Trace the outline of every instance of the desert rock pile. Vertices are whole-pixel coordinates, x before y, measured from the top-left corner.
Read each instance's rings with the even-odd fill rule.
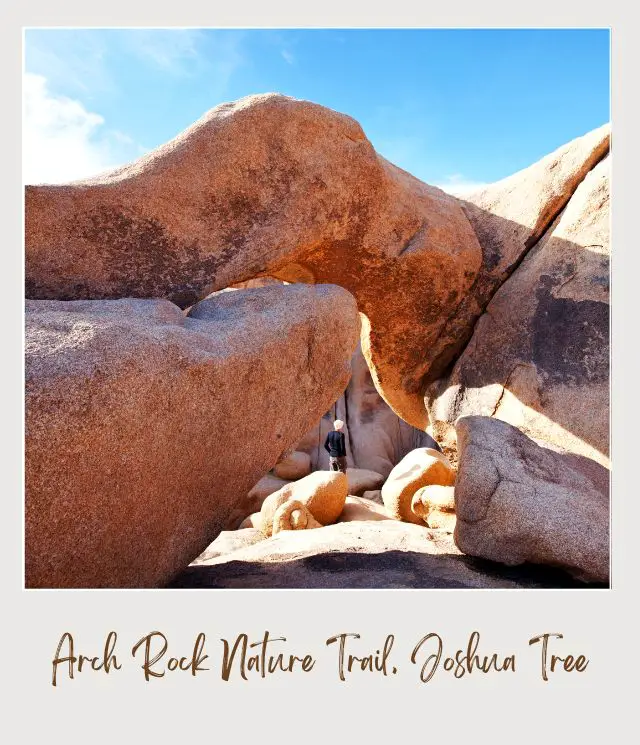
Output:
[[[355,120],[318,104],[266,93],[215,107],[178,137],[133,163],[99,177],[62,186],[26,186],[26,585],[34,587],[146,587],[166,584],[191,562],[208,570],[207,579],[188,570],[182,581],[210,586],[239,586],[269,575],[275,586],[329,586],[331,566],[357,586],[371,586],[357,573],[372,570],[388,573],[378,586],[520,586],[516,580],[490,578],[488,565],[546,564],[589,582],[608,582],[609,210],[610,168],[608,124],[574,140],[528,168],[461,200],[424,183],[379,156]],[[336,417],[345,422],[348,473],[330,473],[323,445]],[[295,569],[292,555],[318,565],[318,575]],[[287,566],[289,585],[264,565]],[[250,564],[243,576],[225,556]]]

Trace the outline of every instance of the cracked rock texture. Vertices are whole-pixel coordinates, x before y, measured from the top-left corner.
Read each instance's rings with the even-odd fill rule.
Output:
[[[457,356],[469,340],[477,320],[501,285],[510,277],[530,250],[545,233],[555,218],[567,204],[578,186],[589,172],[609,151],[611,127],[607,124],[564,145],[527,168],[468,195],[460,202],[472,225],[482,249],[482,263],[471,287],[445,327],[441,352],[444,365]]]
[[[193,309],[189,318],[167,300],[26,301],[26,583],[28,587],[144,587],[163,585],[201,553],[221,531],[237,502],[326,409],[347,385],[350,358],[357,343],[358,319],[354,298],[340,287],[277,286],[226,293]]]
[[[529,562],[562,567],[582,581],[607,582],[609,575],[609,473],[603,466],[583,456],[542,447],[511,425],[490,417],[469,416],[460,418],[456,426],[460,453],[460,469],[455,486],[455,506],[457,519],[454,534],[456,545],[465,553],[510,565]]]
[[[609,193],[610,160],[607,155],[584,175],[584,168],[575,167],[571,187],[579,174],[584,177],[571,194],[566,206],[498,290],[477,323],[472,337],[449,374],[430,387],[426,398],[434,433],[443,432],[461,416],[471,414],[493,416],[515,425],[530,436],[609,465]],[[556,188],[557,175],[565,169],[566,154],[579,146],[586,148],[588,165],[603,151],[606,128],[578,140],[532,167],[543,181],[546,172],[549,189]],[[527,170],[508,179],[510,199],[524,198],[531,181]],[[493,188],[499,196],[502,192],[496,184],[483,192],[485,203]],[[544,222],[540,216],[534,236],[541,232]],[[554,216],[551,207],[543,214]],[[503,247],[507,240],[498,233]]]

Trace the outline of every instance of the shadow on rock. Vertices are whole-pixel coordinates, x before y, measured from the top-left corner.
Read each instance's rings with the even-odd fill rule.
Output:
[[[431,556],[419,553],[394,550],[377,554],[341,552],[316,555],[279,563],[231,561],[211,566],[191,566],[166,586],[171,589],[179,588],[210,589],[216,588],[259,589],[451,589],[516,588],[572,588],[607,587],[603,584],[589,585],[577,581],[561,570],[533,565],[509,567],[489,561],[470,557],[449,555]]]

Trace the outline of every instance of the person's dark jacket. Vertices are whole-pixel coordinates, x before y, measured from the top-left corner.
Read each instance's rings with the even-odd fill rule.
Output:
[[[345,437],[343,433],[336,430],[328,433],[324,446],[331,457],[346,457]]]

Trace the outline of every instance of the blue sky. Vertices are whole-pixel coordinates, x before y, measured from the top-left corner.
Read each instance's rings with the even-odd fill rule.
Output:
[[[61,182],[90,175],[132,160],[170,139],[215,105],[250,94],[274,91],[311,100],[355,117],[380,154],[427,182],[462,192],[475,184],[493,182],[527,166],[559,146],[609,120],[609,30],[303,30],[157,29],[67,30],[26,30],[25,35],[24,127],[24,178],[26,182]]]

